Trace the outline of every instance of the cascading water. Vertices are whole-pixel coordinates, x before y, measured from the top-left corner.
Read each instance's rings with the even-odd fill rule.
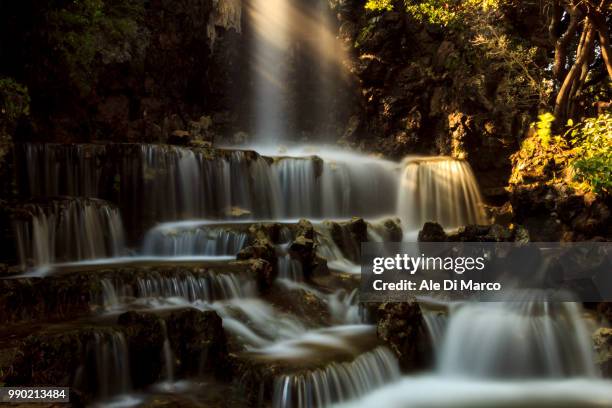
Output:
[[[154,272],[150,272],[140,276],[134,281],[127,282],[120,279],[111,279],[105,278],[101,280],[102,292],[102,298],[99,302],[103,309],[111,312],[125,309],[132,302],[154,306],[162,305],[159,301],[174,299],[189,303],[200,302],[207,304],[218,301],[250,297],[255,295],[254,281],[231,274],[219,273],[210,273],[203,275],[198,275],[188,272],[178,272],[171,274],[162,274]]]
[[[302,265],[300,261],[293,258],[288,254],[279,256],[278,261],[278,277],[281,279],[286,279],[298,282],[302,282],[304,278]]]
[[[282,376],[276,379],[272,406],[276,408],[293,407],[323,407],[328,406],[335,402],[350,400],[392,381],[400,377],[399,366],[395,357],[389,350],[381,347],[361,355],[351,362],[345,363],[334,363],[322,369],[314,370],[299,374]]]
[[[211,155],[203,151],[156,145],[52,145],[25,144],[18,150],[26,158],[31,158],[31,164],[22,171],[22,191],[36,196],[81,195],[111,200],[117,198],[117,181],[119,185],[119,205],[130,221],[146,216],[157,221],[175,221],[200,217],[226,220],[238,217],[251,219],[344,218],[355,216],[376,217],[394,213],[397,194],[397,172],[395,163],[353,154],[322,151],[322,157],[311,155],[296,157],[266,157],[250,151],[230,151],[223,154]],[[118,157],[122,158],[116,169],[100,170],[100,162]],[[67,183],[58,183],[57,178],[67,179]],[[85,153],[90,159],[78,158]],[[382,196],[387,198],[383,203],[378,200]]]
[[[215,312],[221,317],[233,358],[237,363],[270,364],[273,378],[272,403],[274,407],[325,406],[363,397],[349,406],[431,407],[522,406],[539,402],[547,405],[612,406],[612,386],[598,378],[585,325],[577,304],[549,304],[537,296],[516,299],[513,303],[455,304],[445,309],[422,305],[423,317],[434,341],[437,363],[433,373],[401,379],[395,354],[380,345],[375,328],[367,323],[355,286],[361,242],[400,241],[404,233],[419,230],[425,221],[436,221],[448,229],[485,221],[479,189],[467,162],[443,157],[406,159],[403,164],[326,147],[288,149],[280,146],[292,127],[313,135],[330,118],[338,105],[334,72],[343,58],[334,37],[328,2],[321,0],[304,7],[291,0],[248,0],[246,13],[253,33],[254,139],[265,144],[254,151],[209,149],[139,144],[26,144],[17,146],[21,197],[75,197],[58,200],[56,205],[25,205],[27,216],[15,224],[21,262],[23,267],[81,260],[89,261],[62,265],[62,274],[82,273],[101,282],[91,289],[102,297],[96,305],[108,314],[94,317],[109,320],[118,312],[147,309],[147,313],[164,313],[180,306]],[[102,400],[131,390],[127,337],[118,331],[99,331],[87,345],[82,369]],[[252,260],[235,261],[235,255],[253,243],[258,231],[252,220],[268,220],[283,224],[276,239],[278,277],[266,293],[249,270],[234,271],[236,263],[250,268]],[[316,256],[326,259],[330,274],[312,277],[292,248],[297,219],[304,217],[313,221]],[[213,44],[217,25],[241,30],[241,1],[221,0],[206,27]],[[173,383],[183,371],[172,350],[168,330],[164,323],[161,362],[163,382]],[[149,228],[137,256],[126,256],[119,208],[127,222],[133,243]],[[368,217],[366,237],[350,229],[349,217]],[[292,68],[304,44],[317,64]],[[157,266],[190,261],[189,267],[157,272]],[[114,265],[129,265],[133,274],[112,273]],[[231,262],[232,268],[219,273],[214,262]],[[400,217],[400,223],[370,221],[387,216]],[[316,316],[305,316],[302,310],[315,311]],[[296,81],[290,81],[289,75],[297,72]]]
[[[467,304],[458,308],[450,320],[440,354],[439,363],[439,370],[442,375],[457,376],[470,376],[490,379],[499,377],[528,379],[533,378],[593,377],[597,376],[589,333],[581,315],[579,306],[574,303],[549,303],[536,296],[530,299],[523,293],[517,295],[517,302],[501,303]]]
[[[26,204],[23,208],[28,216],[15,221],[15,226],[19,256],[22,267],[48,265],[55,262],[81,260],[117,256],[121,256],[125,250],[125,241],[122,220],[117,208],[99,200],[91,199],[60,199],[44,205],[32,204]]]
[[[472,224],[486,224],[482,205],[482,201],[479,190],[469,164],[463,161],[450,158],[438,157],[418,157],[405,159],[403,173],[400,178],[398,212],[403,224],[407,231],[419,230],[425,222],[432,221],[440,223],[444,228],[451,229]]]
[[[600,380],[594,361],[590,334],[577,303],[550,303],[538,292],[521,292],[515,302],[483,303],[466,303],[449,308],[448,326],[441,335],[438,325],[439,321],[430,320],[428,326],[437,330],[432,336],[442,336],[439,349],[436,370],[430,375],[406,377],[401,381],[382,388],[361,399],[342,405],[346,407],[367,407],[377,404],[398,407],[455,407],[488,406],[520,407],[533,404],[537,401],[538,406],[598,407],[612,405],[612,389],[607,381]],[[431,307],[428,316],[433,317]],[[445,390],[441,394],[435,390]]]
[[[245,231],[236,230],[220,225],[213,225],[197,222],[186,222],[162,224],[149,231],[144,238],[143,254],[147,255],[170,256],[209,255],[235,255],[249,243],[249,234]]]
[[[93,357],[94,370],[97,381],[97,386],[98,396],[103,399],[107,399],[116,395],[120,395],[125,394],[131,390],[131,378],[130,373],[128,349],[126,340],[123,334],[119,332],[111,332],[109,333],[94,333],[94,340],[90,346]]]

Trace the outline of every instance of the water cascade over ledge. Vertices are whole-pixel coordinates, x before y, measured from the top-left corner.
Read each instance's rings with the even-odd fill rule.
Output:
[[[119,210],[115,207],[103,201],[94,199],[76,199],[72,198],[52,200],[46,203],[29,203],[22,206],[23,215],[14,222],[18,252],[22,268],[33,266],[49,265],[53,263],[71,261],[120,256],[126,251],[123,225]]]
[[[404,226],[408,230],[417,230],[421,228],[424,222],[436,221],[445,228],[451,229],[470,224],[482,224],[486,223],[482,206],[482,200],[477,183],[468,162],[444,157],[417,157],[404,159],[404,169],[400,179],[398,211]]]
[[[494,83],[480,64],[475,83],[448,75],[446,63],[467,53],[441,27],[419,22],[392,0],[394,11],[364,11],[366,0],[237,0],[130,2],[101,1],[105,17],[95,21],[126,32],[118,42],[93,26],[95,59],[104,70],[74,81],[84,106],[69,103],[66,110],[48,103],[74,100],[44,93],[34,75],[21,75],[0,86],[1,103],[32,96],[32,115],[0,117],[0,132],[18,123],[15,139],[1,134],[0,153],[14,149],[14,162],[0,168],[0,183],[17,205],[4,213],[4,197],[0,202],[0,228],[5,229],[19,259],[0,260],[0,312],[0,334],[0,383],[9,386],[51,385],[69,387],[73,405],[105,408],[150,407],[235,407],[309,408],[330,407],[433,408],[612,407],[612,382],[601,379],[586,314],[579,303],[549,303],[539,292],[518,292],[511,302],[449,302],[440,298],[417,298],[400,305],[361,302],[360,297],[362,243],[403,243],[413,239],[426,222],[437,222],[446,230],[488,222],[477,180],[468,162],[451,157],[410,156],[401,161],[384,159],[379,152],[432,151],[450,140],[466,142],[468,158],[475,159],[470,134],[481,125],[503,131],[508,106],[490,110],[489,95],[498,103],[509,81]],[[60,23],[90,9],[66,0],[51,7]],[[147,140],[161,143],[20,143],[41,138],[45,140]],[[480,154],[511,150],[510,139],[492,143],[476,140]],[[446,90],[459,86],[478,89],[458,99]],[[20,23],[21,8],[8,6],[8,18]],[[465,125],[451,136],[445,119]],[[371,154],[342,148],[340,144],[374,149]],[[497,232],[496,228],[469,228],[458,237],[471,236],[471,230]],[[462,2],[444,3],[454,17]],[[76,24],[58,24],[62,42],[65,33]],[[520,128],[525,115],[520,113],[509,127]],[[497,158],[475,161],[481,171]],[[486,180],[489,187],[497,187],[497,173]],[[482,118],[482,107],[498,118]],[[61,48],[63,57],[71,57],[69,46]],[[76,128],[92,133],[74,135]]]
[[[418,376],[406,376],[402,380],[379,389],[362,399],[340,405],[344,407],[368,407],[377,404],[398,407],[453,407],[486,406],[523,407],[532,405],[535,401],[546,406],[590,407],[609,406],[612,402],[612,389],[609,382],[600,379],[595,363],[589,331],[577,303],[549,303],[539,292],[517,293],[516,302],[450,304],[448,311],[447,327],[441,331],[439,325],[443,320],[433,319],[434,313],[422,305],[425,314],[429,315],[428,327],[433,337],[442,336],[438,340],[436,369],[429,374]]]

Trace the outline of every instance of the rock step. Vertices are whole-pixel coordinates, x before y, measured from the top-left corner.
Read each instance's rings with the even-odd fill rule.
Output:
[[[219,262],[205,261],[182,261],[175,260],[171,262],[134,261],[109,265],[82,265],[76,264],[57,267],[51,274],[45,277],[24,277],[0,279],[0,323],[6,325],[22,322],[31,322],[68,319],[92,314],[102,310],[108,290],[105,294],[105,283],[115,284],[131,294],[138,294],[140,281],[166,281],[205,278],[224,275],[257,280],[252,262],[246,261],[225,261]]]
[[[227,364],[228,359],[226,339],[221,319],[214,311],[201,311],[189,308],[158,311],[131,311],[112,317],[106,316],[100,319],[76,320],[59,324],[49,324],[25,328],[19,333],[3,336],[0,355],[11,357],[1,363],[3,376],[0,380],[8,386],[52,386],[71,387],[71,395],[76,405],[87,403],[94,399],[108,397],[115,393],[142,389],[151,384],[163,380],[165,375],[164,344],[168,340],[172,354],[172,362],[177,378],[210,375],[222,380],[228,380],[231,376],[230,368]]]

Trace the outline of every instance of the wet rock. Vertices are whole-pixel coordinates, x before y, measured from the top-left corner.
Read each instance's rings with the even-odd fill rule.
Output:
[[[334,241],[346,258],[358,263],[361,255],[361,242],[368,242],[368,224],[361,218],[353,218],[352,220],[345,222],[329,222],[331,235]]]
[[[222,320],[215,311],[201,311],[194,309],[183,309],[163,316],[165,321],[171,346],[178,365],[177,375],[190,376],[211,373],[221,379],[227,379],[232,376],[228,366],[227,340],[222,325]]]
[[[597,305],[597,312],[600,317],[604,322],[606,324],[612,324],[612,303],[608,302],[603,302],[598,304]]]
[[[137,352],[130,353],[130,366],[133,385],[138,388],[162,379],[160,378],[163,367],[162,357],[163,355],[163,344],[165,339],[164,332],[163,323],[160,318],[152,313],[142,312],[127,312],[120,315],[118,319],[118,323],[122,328],[128,343],[129,350],[137,350]]]
[[[231,377],[227,362],[227,340],[222,325],[222,321],[215,311],[202,311],[190,308],[167,311],[158,311],[127,312],[119,316],[118,322],[126,336],[130,349],[138,352],[130,353],[132,377],[136,387],[142,386],[161,380],[163,365],[163,350],[165,339],[169,340],[172,353],[175,375],[180,377],[213,374],[220,378],[227,379]]]
[[[612,238],[612,204],[609,197],[598,197],[592,198],[588,195],[578,191],[563,183],[552,184],[536,183],[531,185],[513,186],[511,192],[511,201],[516,221],[526,226],[535,241],[575,241],[586,240],[597,237]]]
[[[492,223],[506,226],[510,225],[514,219],[514,214],[511,203],[507,202],[502,205],[498,207],[496,206],[488,206],[485,208],[487,212],[487,218],[491,219],[494,222]]]
[[[265,298],[284,311],[300,317],[309,327],[321,327],[330,325],[332,321],[328,305],[324,299],[307,290],[288,287],[278,283],[275,287]]]
[[[438,223],[426,223],[423,228],[419,233],[419,242],[520,242],[525,242],[529,241],[529,233],[524,227],[512,225],[508,226],[504,226],[496,224],[488,225],[471,225],[460,228],[456,231],[448,235]]]
[[[65,276],[54,279],[42,279],[38,278],[24,279],[0,279],[0,322],[5,325],[13,323],[74,317],[89,313],[93,293],[99,292],[99,286],[90,279],[84,276]]]
[[[315,231],[313,226],[308,220],[300,220],[296,227],[295,237],[289,248],[289,253],[292,258],[298,260],[302,265],[302,269],[304,277],[308,282],[316,274],[327,274],[327,268],[326,261],[317,256],[315,242]]]
[[[11,385],[47,385],[71,387],[71,392],[83,400],[90,401],[95,397],[103,397],[102,382],[108,381],[107,387],[115,387],[124,382],[135,389],[139,389],[161,380],[164,374],[164,342],[168,337],[175,360],[176,375],[187,376],[212,374],[224,379],[231,378],[231,373],[228,367],[227,344],[220,317],[213,311],[201,311],[194,309],[175,309],[170,311],[135,311],[123,313],[117,318],[89,322],[81,321],[45,326],[19,341],[11,365],[11,371],[4,381]],[[108,369],[112,367],[117,371],[103,371],[102,364]],[[129,372],[123,371],[122,367],[129,368]],[[112,376],[124,376],[119,379]],[[115,366],[116,360],[120,366]]]
[[[401,223],[397,220],[390,219],[384,221],[383,225],[386,230],[387,236],[391,242],[401,242],[403,239],[403,232],[401,228]]]
[[[245,132],[240,131],[234,134],[232,138],[232,143],[235,145],[242,145],[246,143],[249,139],[249,135]]]
[[[424,224],[423,230],[419,231],[418,238],[418,242],[443,242],[447,241],[447,236],[442,226],[436,223],[428,222]]]
[[[182,130],[175,130],[168,136],[168,143],[174,145],[184,146],[188,145],[192,142],[193,138],[192,134],[188,131]]]
[[[597,363],[600,366],[603,376],[607,378],[612,378],[612,328],[600,328],[593,334],[593,340]]]
[[[381,303],[375,311],[378,337],[387,344],[390,349],[397,355],[401,368],[405,371],[412,371],[424,369],[431,364],[433,349],[432,341],[430,337],[418,303],[414,301],[399,303]]]
[[[459,230],[448,237],[448,240],[452,242],[525,242],[529,240],[529,234],[522,226],[514,226],[506,227],[496,224],[484,226],[472,225],[460,228]]]
[[[12,366],[12,372],[5,380],[7,385],[14,386],[26,385],[31,386],[42,386],[71,387],[71,401],[77,401],[90,402],[100,391],[95,363],[96,359],[96,342],[105,337],[109,338],[118,333],[113,327],[88,326],[83,324],[77,328],[52,329],[29,336],[23,340]],[[120,357],[114,355],[110,358]]]

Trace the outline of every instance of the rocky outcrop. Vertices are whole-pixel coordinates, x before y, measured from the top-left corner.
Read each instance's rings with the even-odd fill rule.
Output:
[[[596,354],[596,360],[601,369],[603,377],[612,378],[612,329],[608,328],[600,328],[593,334],[593,341]]]
[[[292,258],[298,260],[302,265],[302,271],[305,279],[308,281],[312,279],[314,275],[324,275],[328,273],[327,264],[326,260],[319,257],[316,252],[315,235],[314,227],[310,221],[304,220],[300,220],[296,228],[295,237],[289,248],[289,253]]]
[[[571,149],[562,147],[554,143],[546,144],[534,133],[524,141],[521,149],[512,158],[514,167],[510,182],[510,200],[515,221],[525,226],[529,231],[533,241],[580,241],[592,239],[612,239],[612,196],[603,194],[599,195],[581,190],[580,186],[573,181],[570,161],[575,154]]]
[[[442,154],[465,159],[471,164],[487,198],[501,203],[506,195],[504,189],[511,169],[510,154],[518,148],[517,140],[527,129],[529,119],[537,107],[535,103],[516,105],[509,94],[517,89],[507,89],[514,78],[498,68],[501,62],[492,60],[473,41],[477,34],[468,21],[440,30],[441,26],[420,21],[402,9],[402,3],[398,2],[393,11],[377,12],[366,12],[361,1],[334,1],[340,23],[339,35],[352,58],[347,63],[357,79],[361,98],[359,104],[347,126],[344,141],[350,145],[381,152],[387,156],[399,158],[411,153]],[[504,34],[509,39],[522,36],[519,28],[524,17],[500,13],[495,21],[504,21]]]
[[[258,271],[252,270],[249,263],[234,262],[227,264],[210,264],[159,265],[153,266],[144,264],[140,266],[127,265],[82,267],[77,270],[68,268],[56,270],[48,277],[16,278],[0,279],[0,323],[6,326],[17,323],[34,322],[41,322],[60,319],[71,319],[100,311],[104,305],[104,290],[102,282],[105,279],[119,284],[124,290],[134,294],[138,293],[138,279],[184,279],[204,277],[218,273],[228,273],[254,280],[259,276]]]
[[[178,373],[191,374],[211,373],[227,379],[231,374],[227,365],[227,347],[220,317],[213,311],[198,311],[193,308],[158,314],[151,312],[130,312],[120,315],[115,322],[100,324],[80,322],[74,325],[49,326],[23,339],[16,354],[9,374],[3,381],[13,386],[28,384],[28,386],[47,385],[71,388],[71,401],[90,401],[95,397],[103,397],[104,388],[120,387],[124,385],[130,389],[140,389],[163,378],[163,352],[164,342],[169,339]],[[111,389],[116,392],[121,389]]]
[[[180,139],[196,143],[209,142],[220,132],[234,133],[241,100],[235,94],[244,75],[236,75],[241,66],[242,2],[235,0],[182,0],[126,1],[120,0],[112,3],[64,3],[53,6],[36,3],[14,4],[4,10],[0,40],[5,51],[2,69],[25,79],[32,99],[31,125],[23,128],[18,137],[60,141],[124,140],[155,142],[176,141],[179,132],[189,136]],[[8,45],[11,40],[38,51],[26,55]],[[105,9],[96,19],[89,19],[97,7]],[[62,38],[73,37],[69,46]],[[42,26],[47,35],[37,35]]]
[[[447,234],[439,224],[428,222],[419,233],[418,238],[419,242],[526,242],[530,240],[529,233],[523,227],[512,225],[507,227],[496,224],[490,225],[471,225],[459,228],[457,231]]]
[[[405,371],[412,371],[424,369],[431,364],[433,355],[433,345],[432,340],[427,330],[420,307],[416,301],[398,303],[382,303],[375,309],[377,330],[378,337],[397,355],[401,368]]]

